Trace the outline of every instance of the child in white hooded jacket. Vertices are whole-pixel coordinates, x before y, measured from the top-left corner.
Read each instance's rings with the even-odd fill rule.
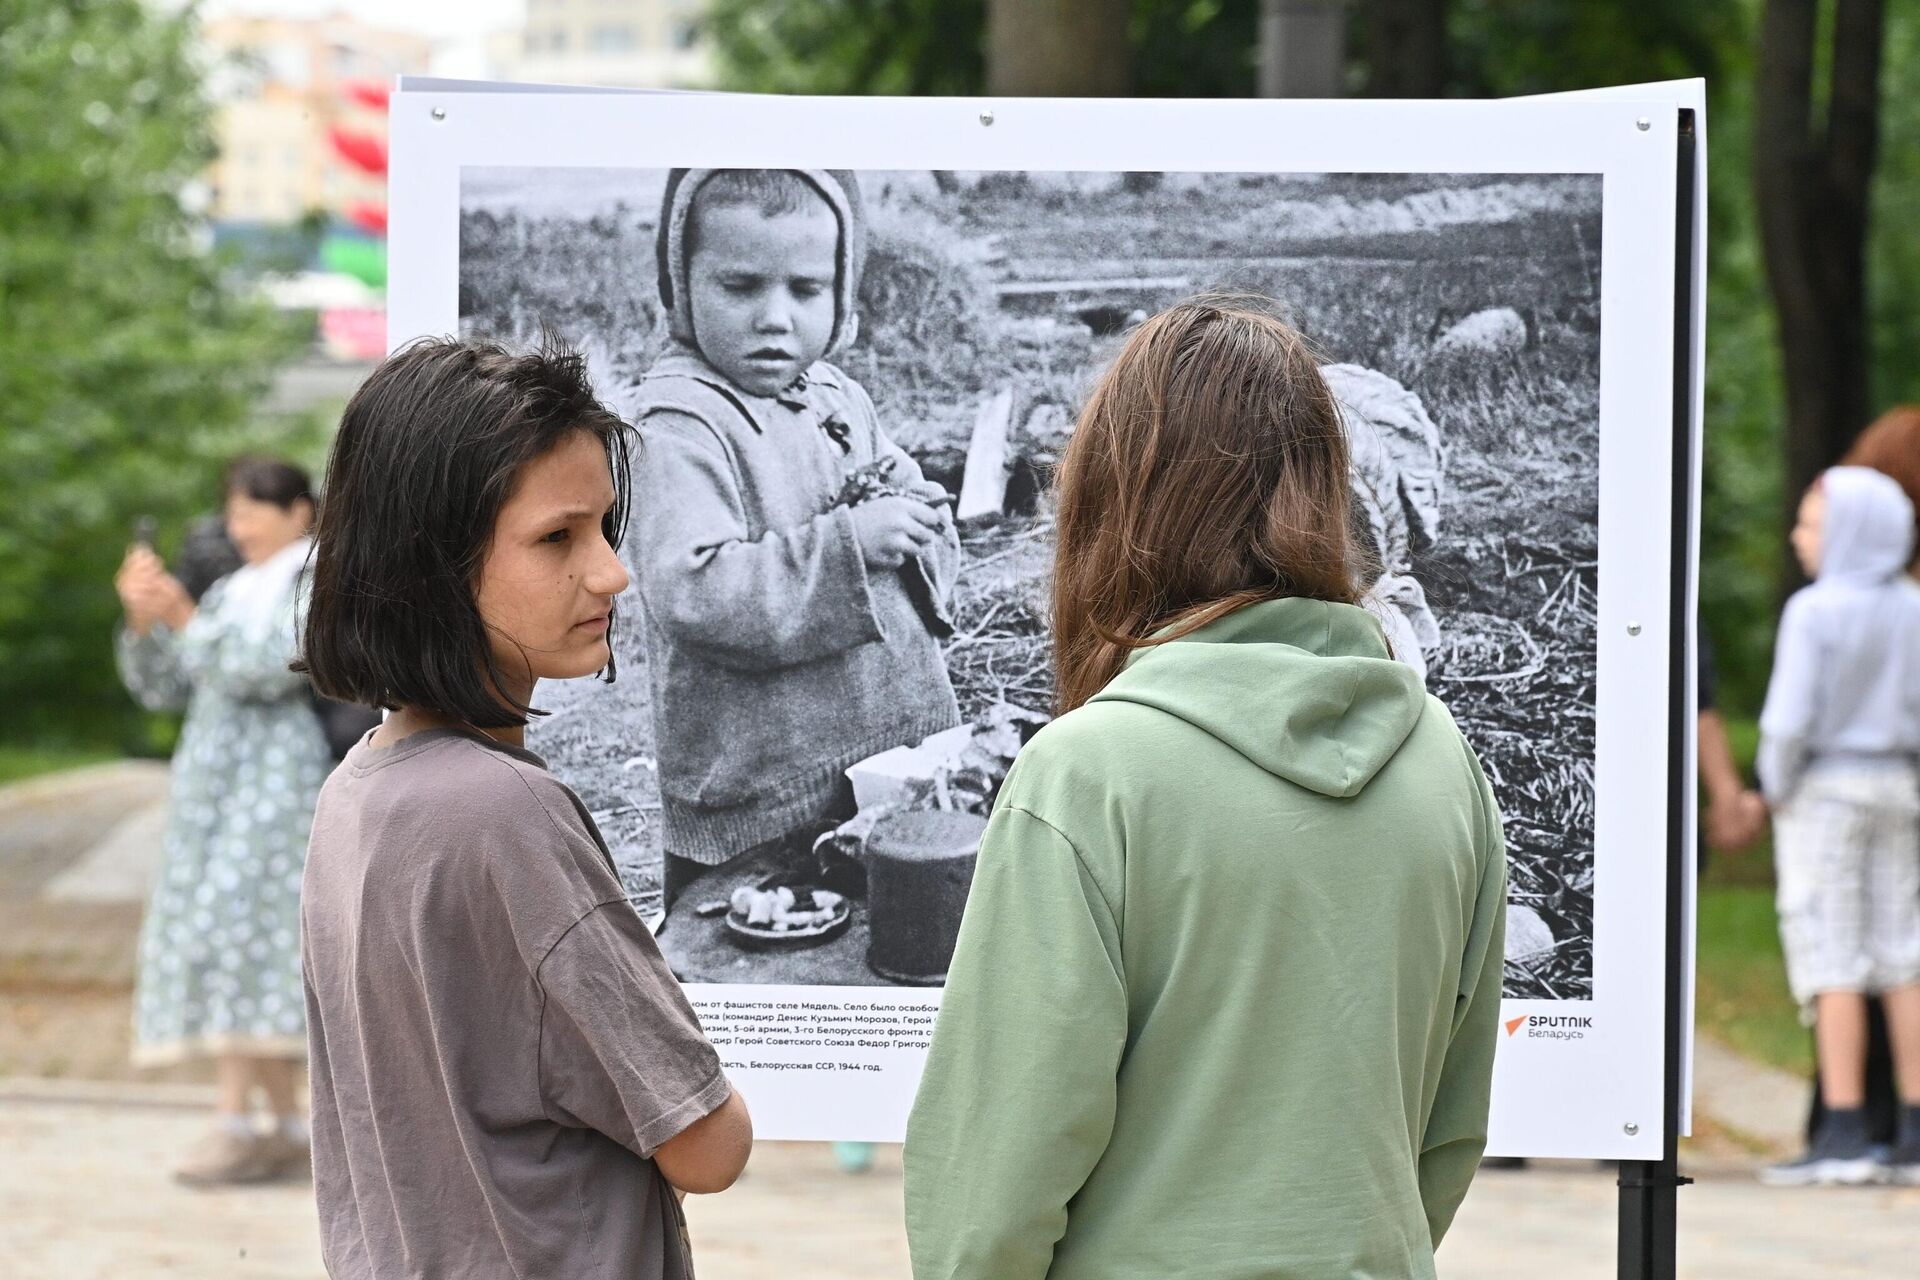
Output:
[[[1779,919],[1794,998],[1813,1013],[1827,1121],[1802,1158],[1767,1170],[1767,1180],[1782,1185],[1892,1181],[1920,1184],[1920,779],[1920,587],[1906,573],[1913,543],[1914,509],[1895,480],[1868,468],[1837,467],[1825,472],[1803,500],[1791,541],[1813,583],[1790,598],[1782,617],[1761,729],[1758,770],[1775,819]],[[1864,1109],[1866,1038],[1865,995],[1878,992],[1885,1002],[1903,1105],[1899,1145],[1890,1153],[1869,1146]]]

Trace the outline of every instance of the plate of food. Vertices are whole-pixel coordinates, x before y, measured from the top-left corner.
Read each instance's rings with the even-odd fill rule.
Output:
[[[736,942],[755,947],[794,947],[819,944],[842,934],[851,922],[851,903],[840,893],[808,885],[780,885],[765,887],[742,885],[732,892],[724,922]]]

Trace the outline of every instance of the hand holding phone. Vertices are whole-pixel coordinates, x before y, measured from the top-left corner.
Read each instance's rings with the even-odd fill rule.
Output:
[[[177,624],[192,612],[190,598],[182,608],[183,591],[167,572],[165,565],[152,546],[158,523],[150,515],[135,520],[131,544],[113,581],[130,629],[137,634],[145,634],[155,622],[168,621]]]

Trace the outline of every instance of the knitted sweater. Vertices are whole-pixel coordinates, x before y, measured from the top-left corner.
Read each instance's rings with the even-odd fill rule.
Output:
[[[847,507],[833,505],[849,472],[890,455],[901,479],[920,479],[919,466],[884,435],[864,389],[823,361],[777,397],[757,397],[738,389],[693,352],[681,348],[658,360],[638,388],[631,415],[640,429],[626,558],[639,576],[668,851],[708,865],[829,818],[850,763],[958,724],[958,709],[940,650],[907,591],[906,572],[869,572]],[[957,536],[949,521],[945,539],[921,561],[938,600],[949,596],[960,559]]]

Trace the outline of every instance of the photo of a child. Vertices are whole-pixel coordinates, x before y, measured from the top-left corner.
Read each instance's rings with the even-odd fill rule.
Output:
[[[1484,761],[1505,814],[1512,872],[1508,996],[1580,1000],[1592,995],[1594,654],[1596,645],[1600,179],[1585,175],[1118,173],[499,168],[461,170],[461,334],[523,340],[550,326],[587,352],[598,391],[634,428],[632,516],[622,553],[635,578],[616,615],[617,682],[542,685],[528,742],[588,803],[676,975],[689,982],[841,986],[939,983],[964,904],[977,836],[1012,758],[1053,708],[1046,593],[1053,555],[1048,477],[1091,381],[1135,322],[1189,294],[1220,288],[1272,296],[1319,349],[1351,443],[1355,574],[1393,650],[1445,701]]]
[[[822,831],[855,816],[846,769],[858,760],[956,726],[960,715],[935,638],[959,559],[959,543],[942,487],[924,481],[918,464],[887,437],[865,389],[826,359],[853,336],[863,244],[858,184],[851,174],[784,170],[686,170],[668,176],[659,228],[660,289],[673,342],[642,377],[627,407],[641,440],[627,557],[637,570],[646,624],[655,740],[673,745],[660,759],[667,907],[710,868],[762,854],[799,863]],[[890,490],[854,504],[841,501],[851,475],[884,467]]]

